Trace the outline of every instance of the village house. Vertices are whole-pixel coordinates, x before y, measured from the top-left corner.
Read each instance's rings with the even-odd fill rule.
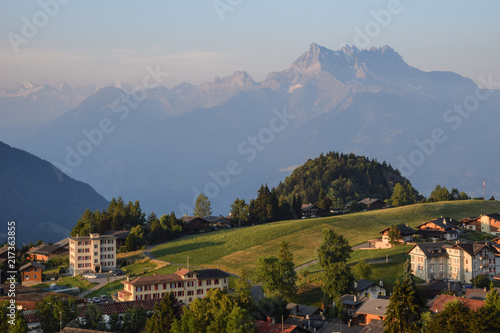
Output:
[[[362,304],[355,313],[359,325],[368,325],[371,321],[375,320],[379,320],[383,321],[386,316],[386,309],[389,304],[389,299],[375,298],[365,298]]]
[[[482,215],[478,217],[472,218],[468,218],[461,221],[464,229],[471,230],[478,232],[484,232],[496,236],[500,236],[500,214],[494,213],[492,214]]]
[[[313,204],[302,204],[301,209],[303,218],[310,218],[319,217],[322,210],[317,206]]]
[[[378,239],[369,240],[369,248],[391,248],[392,246],[390,243],[389,231],[391,227],[384,229],[379,232],[383,237]],[[404,224],[395,225],[399,231],[400,236],[397,240],[401,243],[412,242],[413,240],[413,236],[417,231]]]
[[[69,271],[72,276],[77,275],[88,271],[98,273],[116,269],[116,237],[111,235],[101,235],[97,233],[91,233],[90,236],[82,236],[70,237],[69,266]]]
[[[209,226],[212,227],[217,227],[226,228],[231,226],[232,222],[229,218],[221,216],[205,216],[204,219],[205,220],[209,222]]]
[[[480,275],[484,275],[488,277],[492,280],[495,276],[496,272],[500,270],[500,252],[495,243],[486,241],[482,242],[457,242],[453,245],[449,245],[444,243],[421,243],[414,246],[408,253],[411,257],[411,263],[413,274],[418,277],[428,282],[435,279],[441,280],[445,278],[463,283],[469,283],[473,277]]]
[[[385,202],[378,199],[370,198],[366,198],[358,202],[358,204],[362,205],[366,210],[377,209],[385,208],[386,204]]]
[[[358,296],[361,297],[374,297],[376,298],[380,296],[386,296],[386,290],[383,286],[383,282],[381,278],[378,284],[369,280],[361,279],[360,280],[356,282],[355,280],[354,285],[354,287]]]
[[[181,217],[180,220],[182,220],[184,225],[185,230],[189,233],[198,233],[206,231],[209,227],[210,225],[209,221],[199,217],[189,216],[188,216],[186,212],[185,216]]]
[[[61,256],[66,255],[69,253],[66,245],[59,243],[50,245],[44,244],[34,247],[27,252],[27,258],[32,261],[47,262],[51,258],[55,256]]]
[[[118,292],[118,301],[125,301],[162,298],[169,291],[174,293],[180,303],[185,304],[189,304],[196,298],[201,298],[206,296],[208,290],[216,288],[222,290],[228,288],[228,280],[229,274],[217,269],[197,270],[193,271],[183,268],[173,274],[161,275],[155,274],[152,276],[143,276],[132,279],[128,278],[123,281],[124,289]]]
[[[255,332],[260,333],[306,333],[310,332],[297,325],[292,325],[284,323],[278,322],[274,319],[268,316],[266,321],[262,321],[256,320],[255,323]]]
[[[453,296],[447,295],[440,295],[433,299],[428,302],[429,311],[433,313],[437,313],[443,311],[447,303],[457,300],[461,302],[466,307],[473,311],[475,311],[485,305],[485,302],[481,300],[471,299]]]
[[[423,238],[433,240],[453,240],[457,239],[460,232],[459,222],[455,220],[448,217],[442,217],[428,221],[427,221],[417,226],[418,230],[418,234]]]
[[[126,239],[130,233],[130,230],[111,230],[107,232],[102,235],[107,235],[116,237],[115,241],[116,243],[116,249],[118,250],[121,248],[119,247],[125,246]]]
[[[42,282],[42,278],[43,270],[45,270],[45,266],[39,263],[35,262],[31,262],[19,268],[22,283],[24,284],[28,282]]]

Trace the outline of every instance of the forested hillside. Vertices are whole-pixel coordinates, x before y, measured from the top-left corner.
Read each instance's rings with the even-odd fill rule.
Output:
[[[353,200],[360,200],[364,198],[376,198],[381,200],[390,199],[395,184],[409,182],[399,171],[385,162],[380,163],[375,159],[371,159],[353,154],[346,154],[335,152],[330,152],[325,155],[321,154],[318,158],[308,160],[305,164],[297,168],[275,189],[280,201],[286,200],[292,204],[294,196],[300,196],[303,203],[316,203],[321,206],[339,208]],[[414,188],[415,194],[419,194]]]

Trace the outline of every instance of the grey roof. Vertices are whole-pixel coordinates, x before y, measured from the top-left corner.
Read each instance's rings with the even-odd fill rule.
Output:
[[[311,316],[316,313],[319,309],[318,307],[308,306],[309,305],[304,305],[293,303],[288,303],[286,308],[290,310],[291,315],[298,316],[302,317]]]
[[[211,279],[215,279],[228,277],[231,276],[227,273],[221,270],[217,269],[208,269],[204,270],[198,270],[192,271],[197,274],[197,279],[200,280]]]
[[[370,205],[378,201],[384,204],[385,204],[385,202],[381,200],[377,199],[370,198],[366,198],[358,202],[360,204]]]
[[[55,245],[42,245],[44,246],[38,247],[27,252],[30,254],[36,254],[49,255],[58,250],[59,249],[68,250],[63,247],[65,246]]]
[[[430,222],[435,224],[442,228],[446,231],[448,231],[452,229],[457,228],[460,222],[449,217],[442,217],[440,218],[434,219],[423,223],[418,226],[419,227]]]
[[[362,279],[360,279],[357,283],[356,291],[361,292],[374,285],[378,285],[376,283],[368,280]]]
[[[360,304],[364,301],[364,297],[357,296],[357,295],[346,294],[341,296],[341,302],[346,305],[348,305],[355,306]],[[355,300],[356,298],[356,302]]]
[[[500,221],[500,214],[496,213],[491,213],[493,214],[486,214],[486,216],[487,216],[498,221]]]
[[[387,306],[389,305],[389,299],[387,299],[368,297],[370,298],[366,298],[362,305],[358,309],[355,314],[370,314],[378,316],[385,316]]]
[[[444,257],[448,256],[447,251],[442,247],[446,245],[446,244],[441,242],[439,243],[419,243],[414,246],[408,253],[412,251],[415,247],[419,247],[426,257]]]
[[[45,270],[45,266],[42,264],[35,262],[29,262],[28,264],[24,265],[18,269],[20,270],[18,271],[22,271],[31,266],[33,266],[43,270]]]
[[[418,232],[405,224],[398,224],[400,225],[396,225],[396,226],[399,230],[402,236],[406,236],[414,234]],[[390,229],[390,227],[378,232],[381,233],[382,233]]]
[[[265,297],[263,291],[262,287],[259,285],[253,285],[255,286],[251,286],[251,295],[254,299],[257,302],[261,300]]]
[[[220,216],[205,216],[203,219],[209,222],[217,222],[221,221],[226,222],[230,222],[230,219],[226,218],[228,217]]]
[[[80,236],[76,237],[68,237],[72,240],[78,241],[85,240],[89,240],[91,239],[90,236]],[[114,239],[118,238],[112,235],[100,234],[98,238],[91,238],[94,239],[104,239],[102,238],[110,239]]]
[[[114,236],[118,239],[126,239],[130,233],[130,230],[111,230],[103,234],[106,235],[110,235]]]

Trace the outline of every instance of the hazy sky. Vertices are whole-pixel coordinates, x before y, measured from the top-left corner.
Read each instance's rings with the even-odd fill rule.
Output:
[[[477,81],[479,76],[486,77],[491,74],[496,81],[500,81],[500,67],[498,63],[500,51],[500,2],[495,0],[477,2],[467,1],[284,1],[235,0],[175,1],[97,1],[42,0],[38,1],[0,1],[0,86],[5,87],[24,80],[42,83],[65,81],[71,84],[90,83],[101,85],[114,81],[121,81],[138,84],[146,74],[145,68],[159,65],[162,71],[171,73],[163,83],[168,87],[185,81],[195,84],[205,81],[212,81],[215,76],[227,76],[237,70],[245,70],[257,81],[263,80],[268,72],[284,70],[314,42],[331,49],[339,49],[342,44],[357,45],[360,49],[390,44],[411,65],[427,71],[434,70],[453,71]]]

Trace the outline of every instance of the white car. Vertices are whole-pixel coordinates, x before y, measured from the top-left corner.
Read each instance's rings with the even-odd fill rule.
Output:
[[[81,276],[84,278],[91,279],[95,279],[96,277],[96,275],[92,273],[86,273]]]

